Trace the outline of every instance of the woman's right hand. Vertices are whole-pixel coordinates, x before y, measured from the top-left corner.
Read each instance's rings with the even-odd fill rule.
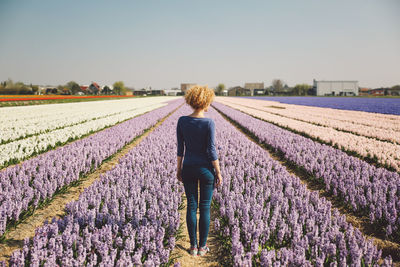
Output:
[[[214,168],[216,181],[215,182],[216,187],[219,187],[222,183],[222,177],[219,165],[219,160],[217,159],[211,162]]]
[[[216,176],[216,187],[219,187],[222,183],[222,177],[221,173],[217,173]]]

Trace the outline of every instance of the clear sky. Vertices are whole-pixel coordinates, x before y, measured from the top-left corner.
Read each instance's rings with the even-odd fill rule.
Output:
[[[10,79],[27,83],[57,85],[73,80],[81,84],[88,84],[93,80],[102,85],[121,80],[128,86],[138,88],[146,87],[159,88],[177,87],[183,82],[191,82],[213,86],[223,82],[226,86],[242,85],[246,82],[264,82],[267,87],[273,79],[280,78],[292,87],[297,83],[311,83],[314,78],[318,80],[358,80],[360,86],[370,87],[389,86],[400,84],[400,0],[347,0],[323,1],[319,0],[245,1],[223,0],[204,1],[176,0],[160,1],[147,0],[137,1],[70,1],[64,0],[16,1],[0,0],[0,80]]]

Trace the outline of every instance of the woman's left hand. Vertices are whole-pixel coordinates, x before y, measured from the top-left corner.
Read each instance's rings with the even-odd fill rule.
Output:
[[[177,177],[178,181],[183,182],[182,178],[182,174],[181,170],[178,170],[177,173]]]

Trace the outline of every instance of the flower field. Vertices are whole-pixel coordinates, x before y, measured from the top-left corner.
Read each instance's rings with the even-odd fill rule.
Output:
[[[29,210],[34,209],[63,188],[99,166],[106,159],[146,130],[177,107],[181,103],[176,101],[156,111],[150,112],[85,138],[25,161],[22,164],[13,166],[0,171],[0,236],[4,233],[8,224],[18,221]]]
[[[81,124],[85,122],[135,110],[157,103],[161,103],[166,98],[158,98],[154,99],[131,99],[120,102],[120,100],[115,100],[99,102],[86,102],[51,105],[41,105],[22,107],[8,107],[0,109],[1,114],[0,121],[0,144],[6,143],[31,136],[78,124]]]
[[[333,113],[324,108],[298,106],[241,98],[217,98],[205,115],[213,119],[216,126],[216,144],[223,180],[221,187],[215,190],[212,205],[213,235],[224,254],[224,264],[231,266],[397,266],[400,262],[400,218],[400,174],[392,163],[398,163],[395,149],[399,140],[396,134],[400,126],[396,116],[344,110]],[[187,227],[180,219],[185,202],[183,186],[176,178],[176,124],[180,116],[190,114],[191,110],[181,98],[160,98],[151,102],[130,102],[127,106],[119,105],[99,107],[97,112],[87,107],[85,111],[71,110],[72,117],[67,115],[73,104],[54,105],[54,109],[42,106],[30,106],[43,112],[34,117],[34,111],[1,119],[18,129],[13,136],[9,126],[2,136],[4,145],[45,134],[80,126],[86,129],[86,123],[124,114],[131,114],[130,118],[108,128],[99,130],[89,136],[81,135],[77,140],[0,170],[0,233],[5,241],[10,228],[33,214],[56,195],[72,186],[83,177],[97,168],[112,155],[151,128],[150,132],[112,167],[82,192],[78,198],[65,206],[65,214],[37,228],[33,237],[27,236],[18,250],[14,251],[0,266],[122,266],[180,266],[180,260],[172,256],[182,227]],[[298,176],[287,168],[287,163],[304,172],[310,180],[322,185],[331,196],[341,199],[341,204],[382,234],[381,243],[390,242],[399,248],[393,252],[383,252],[381,244],[348,221],[348,214],[337,208],[330,200],[311,188]],[[390,145],[391,161],[386,158],[382,163],[365,161],[364,151],[381,143],[365,143],[367,139]],[[324,140],[323,129],[333,136],[332,140],[344,140],[337,133],[350,135],[360,155],[349,155],[349,148]],[[269,151],[280,154],[277,160]],[[362,114],[367,114],[374,118],[370,121]],[[45,128],[42,121],[49,121]],[[24,123],[20,116],[25,116]]]
[[[362,158],[366,158],[375,161],[381,165],[400,171],[400,145],[396,143],[392,143],[372,138],[368,136],[359,135],[351,133],[351,129],[343,131],[327,126],[318,125],[303,121],[290,118],[286,116],[276,115],[263,110],[264,101],[256,100],[243,100],[236,98],[221,98],[219,101],[254,116],[283,127],[335,146],[341,149],[357,155]],[[392,130],[396,131],[399,124],[399,118],[393,120],[393,125]],[[354,126],[362,129],[364,126]],[[376,129],[376,132],[381,131],[381,129]],[[242,102],[246,103],[245,106]]]
[[[81,99],[110,98],[114,98],[133,97],[131,96],[126,96],[114,95],[94,96],[96,95],[90,96],[85,96],[57,95],[0,95],[0,102],[19,101],[27,101],[48,100],[53,100],[74,99]]]
[[[175,136],[176,120],[184,113],[182,109],[170,117],[135,148],[131,150],[127,156],[120,160],[119,164],[86,190],[80,197],[78,201],[72,202],[66,207],[67,214],[62,220],[54,221],[38,229],[34,238],[26,242],[23,250],[15,252],[10,261],[10,266],[20,266],[26,263],[70,266],[95,266],[101,262],[104,266],[130,266],[143,263],[148,266],[156,266],[167,263],[169,259],[169,254],[175,243],[175,236],[179,226],[179,214],[178,209],[183,191],[183,187],[179,186],[175,177],[176,143],[171,141]]]
[[[281,104],[271,101],[263,101],[262,104],[257,106],[257,108],[269,113],[280,116],[302,121],[313,124],[327,127],[363,136],[400,144],[400,121],[396,115],[386,115],[375,113],[356,112],[352,111],[321,108],[295,105]],[[249,106],[255,102],[247,99],[244,101],[240,101],[240,104]]]
[[[362,262],[368,265],[375,264],[380,257],[379,253],[373,245],[365,240],[357,229],[353,229],[336,210],[331,210],[331,204],[306,188],[297,177],[291,175],[277,162],[271,159],[268,153],[241,134],[215,111],[211,111],[211,116],[219,126],[217,135],[219,152],[221,158],[224,181],[222,189],[216,196],[216,201],[221,218],[217,218],[215,223],[219,226],[221,237],[231,250],[234,266],[243,266],[257,265],[266,266],[271,266],[278,263],[283,266],[293,265],[300,266],[320,266],[333,263],[342,266]]]
[[[39,154],[66,143],[77,139],[83,136],[100,130],[157,108],[163,106],[162,102],[167,98],[162,98],[139,99],[134,99],[110,101],[88,102],[65,104],[35,106],[4,108],[0,109],[0,154],[0,166],[6,166],[10,164],[16,163],[31,156]]]
[[[283,97],[275,96],[273,97],[257,97],[257,99],[260,99],[273,101],[277,101],[282,103],[299,105],[312,106],[326,108],[332,108],[340,110],[347,110],[362,111],[374,113],[378,113],[400,115],[400,98],[378,98],[374,97],[368,98],[360,97],[362,98],[348,97],[305,97],[297,96]]]
[[[349,207],[355,211],[366,213],[370,219],[371,223],[376,223],[385,227],[387,236],[400,237],[400,219],[398,215],[400,212],[400,175],[395,172],[391,172],[382,168],[377,168],[357,158],[350,156],[343,152],[332,147],[321,144],[271,124],[259,120],[241,112],[215,102],[215,107],[241,125],[256,136],[260,141],[283,153],[284,157],[292,162],[296,165],[305,169],[315,180],[323,182],[327,191],[331,192],[334,196],[340,196]]]

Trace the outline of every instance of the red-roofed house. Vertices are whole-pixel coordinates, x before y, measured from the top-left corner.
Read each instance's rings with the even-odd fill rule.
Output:
[[[81,88],[81,90],[85,93],[86,93],[89,86],[83,85],[79,87]]]
[[[372,89],[369,88],[359,88],[359,95],[361,96],[365,95],[363,96],[368,95],[370,94],[370,90]]]
[[[95,82],[92,82],[89,86],[87,91],[89,92],[87,93],[98,95],[101,89],[99,85]]]

